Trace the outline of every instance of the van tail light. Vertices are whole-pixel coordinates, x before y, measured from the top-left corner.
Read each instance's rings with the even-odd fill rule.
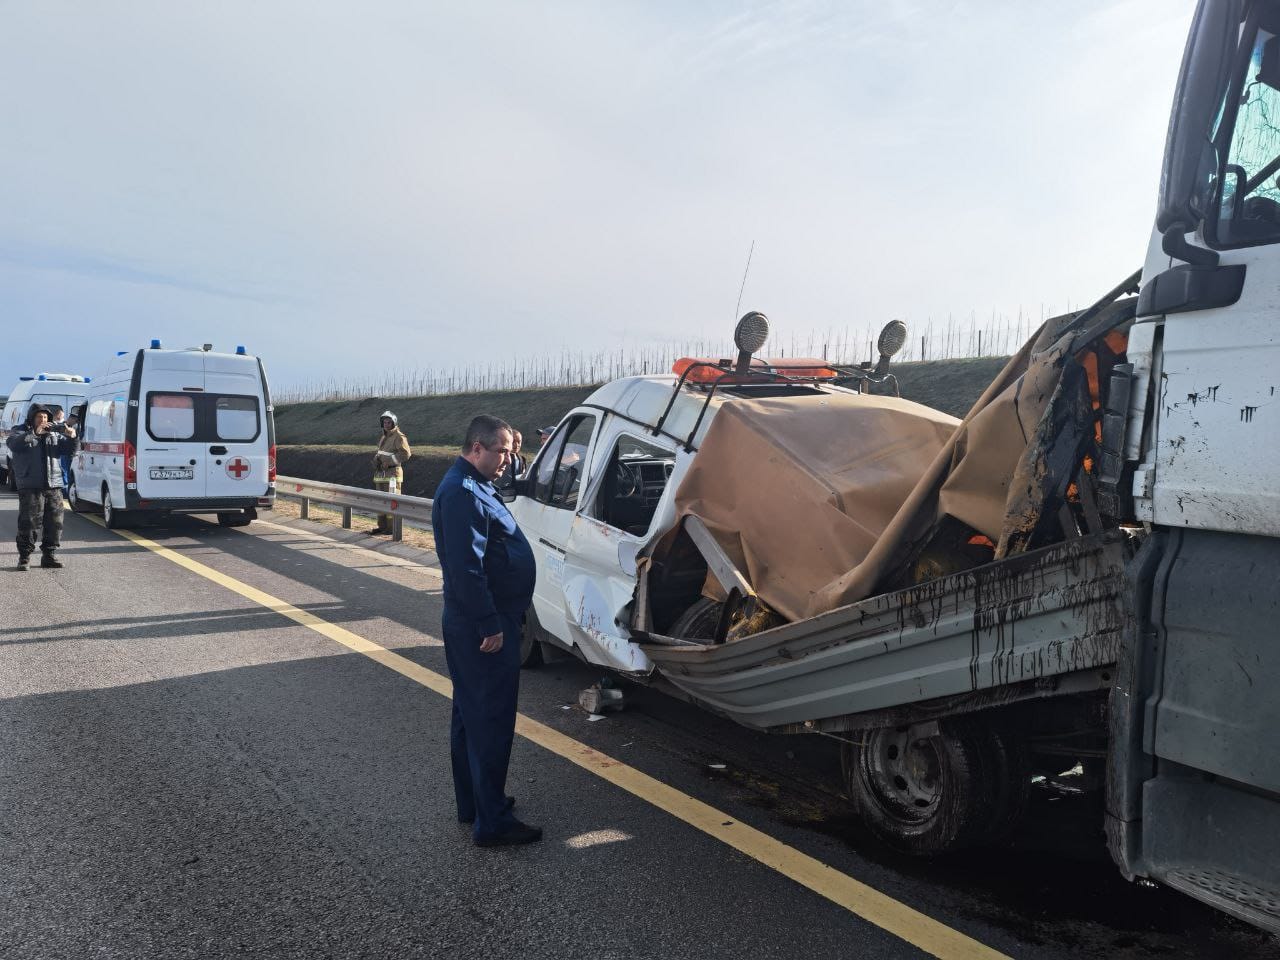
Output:
[[[268,482],[274,484],[277,477],[277,448],[275,444],[269,445],[267,467],[267,476]]]
[[[124,479],[126,484],[136,484],[137,480],[137,464],[136,451],[134,446],[130,441],[125,441],[123,449],[124,459]]]

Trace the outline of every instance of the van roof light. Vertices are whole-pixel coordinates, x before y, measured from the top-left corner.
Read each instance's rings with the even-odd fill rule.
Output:
[[[84,377],[83,380],[84,383],[88,384],[92,382],[92,378],[90,377]]]
[[[124,351],[122,350],[123,351],[118,351],[116,352],[116,356],[118,357],[126,355],[128,351]]]
[[[237,345],[235,351],[236,355],[243,356],[247,355],[247,351],[244,345]]]
[[[161,340],[157,338],[153,338],[150,343],[150,349],[161,349]]]
[[[37,378],[39,381],[43,381],[47,380],[47,375],[42,373],[43,374],[39,374]]]

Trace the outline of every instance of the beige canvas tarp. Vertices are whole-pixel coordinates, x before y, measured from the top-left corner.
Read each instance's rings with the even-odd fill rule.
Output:
[[[1079,398],[1064,394],[1064,370],[1080,371],[1078,360],[1086,332],[1122,326],[1133,314],[1132,300],[1097,307],[1084,328],[1073,314],[1052,319],[1009,362],[962,421],[905,401],[881,397],[829,398],[831,415],[816,416],[793,401],[737,401],[721,407],[676,495],[678,516],[698,515],[766,603],[790,620],[813,616],[875,594],[891,574],[898,576],[945,516],[953,517],[996,543],[995,557],[1024,548],[1043,508],[1051,473],[1045,463],[1062,428],[1060,412],[1080,407]]]
[[[676,495],[677,514],[698,516],[767,604],[790,620],[808,616],[818,590],[859,564],[961,422],[947,414],[898,398],[832,393],[798,398],[737,399],[722,404]]]

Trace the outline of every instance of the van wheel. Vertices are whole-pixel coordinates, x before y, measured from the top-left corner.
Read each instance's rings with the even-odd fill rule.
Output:
[[[524,669],[532,669],[545,662],[541,644],[537,638],[539,630],[536,618],[531,608],[527,613],[522,626],[520,649],[520,666]]]
[[[234,512],[223,511],[217,514],[218,522],[220,526],[229,527],[237,527],[248,526],[254,518],[247,513],[238,511]]]
[[[717,601],[702,597],[683,612],[669,627],[670,634],[674,637],[685,640],[711,642],[714,638],[721,614],[722,604]]]
[[[129,514],[125,511],[116,509],[113,503],[109,489],[104,485],[102,497],[102,509],[104,524],[108,529],[120,529],[129,521]]]
[[[78,484],[74,473],[71,473],[70,480],[67,490],[67,500],[73,512],[78,513],[83,513],[88,512],[90,508],[90,504],[78,496]]]
[[[845,743],[842,752],[843,777],[848,795],[868,828],[893,849],[919,856],[930,856],[957,851],[990,838],[1009,811],[1011,796],[1000,797],[1001,785],[997,783],[991,732],[985,725],[964,719],[951,719],[928,725],[890,727],[862,732],[862,743]]]

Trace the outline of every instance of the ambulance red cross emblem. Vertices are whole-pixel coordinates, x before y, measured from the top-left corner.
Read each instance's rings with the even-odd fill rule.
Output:
[[[252,471],[250,462],[241,457],[236,457],[228,461],[225,468],[228,475],[237,480],[241,480]]]

